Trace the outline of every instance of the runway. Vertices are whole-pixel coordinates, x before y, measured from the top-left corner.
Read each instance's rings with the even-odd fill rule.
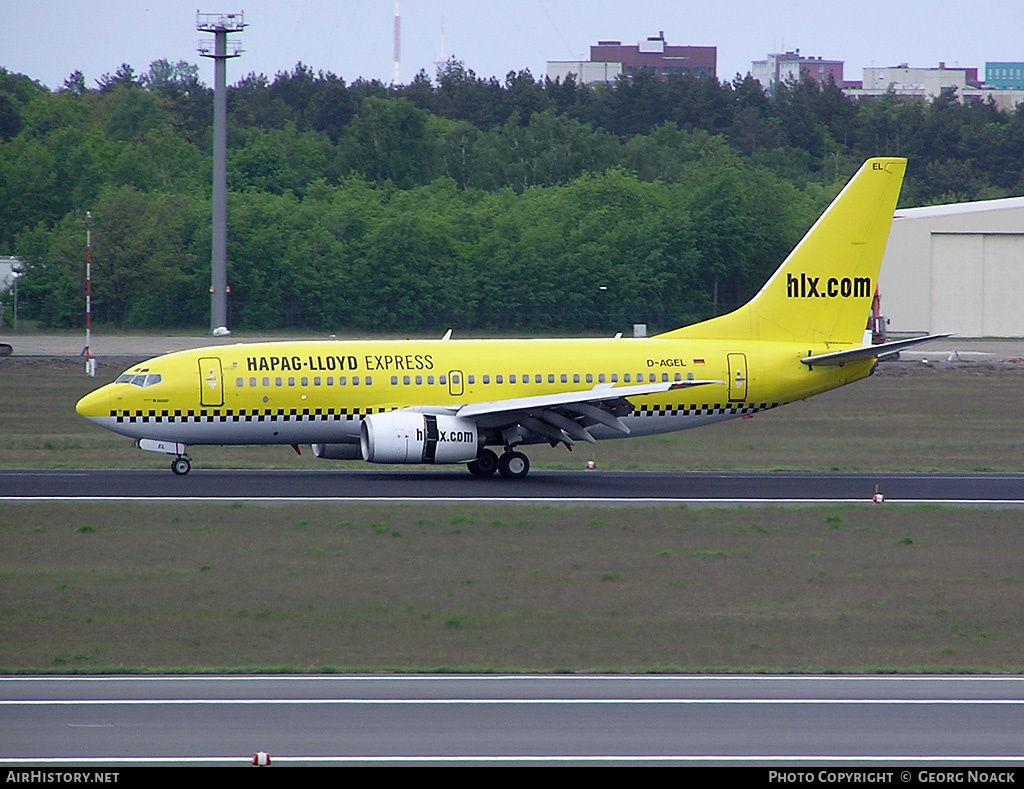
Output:
[[[496,503],[589,506],[683,505],[692,506],[776,506],[872,502],[877,488],[886,503],[989,507],[1024,507],[1024,474],[1015,473],[783,472],[642,472],[534,470],[526,480],[476,479],[461,469],[374,470],[216,470],[194,469],[188,476],[177,477],[168,470],[0,470],[0,501],[90,500],[94,501],[321,502]]]
[[[1024,763],[1024,744],[1019,735],[1024,706],[1024,677],[649,677],[411,676],[283,677],[136,677],[0,678],[0,765],[17,765],[248,764],[256,751],[266,751],[276,764],[470,764],[545,763],[825,765],[851,763],[866,767],[938,765],[1013,766]]]

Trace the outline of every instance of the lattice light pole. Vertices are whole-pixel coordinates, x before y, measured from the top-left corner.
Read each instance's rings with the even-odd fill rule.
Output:
[[[213,190],[211,298],[211,331],[215,334],[227,334],[227,296],[229,289],[227,282],[226,178],[227,101],[226,88],[226,60],[242,55],[241,42],[227,40],[228,33],[242,32],[245,26],[243,13],[202,13],[197,11],[196,29],[200,31],[214,34],[214,40],[199,40],[199,54],[215,60]]]

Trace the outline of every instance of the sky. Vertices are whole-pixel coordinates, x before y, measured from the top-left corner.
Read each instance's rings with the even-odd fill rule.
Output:
[[[919,3],[877,0],[836,3],[825,0],[750,1],[632,0],[401,0],[401,83],[408,83],[421,69],[433,76],[438,62],[453,56],[483,78],[529,69],[536,78],[545,75],[547,61],[587,59],[590,45],[609,38],[630,45],[663,31],[669,45],[712,45],[718,47],[718,79],[730,80],[768,53],[799,49],[802,55],[845,61],[845,79],[860,79],[863,67],[908,64],[913,67],[958,66],[984,68],[985,61],[1024,61],[1024,1],[994,0],[972,6],[960,0],[929,0]],[[195,31],[197,0],[0,0],[0,68],[26,75],[56,90],[73,71],[82,70],[90,87],[125,62],[142,74],[155,59],[198,64],[203,82],[213,85],[213,63],[196,52],[199,39],[210,36]],[[198,6],[204,12],[243,12],[248,28],[228,39],[240,41],[244,54],[228,63],[229,85],[254,72],[272,78],[301,62],[316,71],[332,72],[350,83],[359,77],[392,82],[394,0],[238,0],[235,6]]]

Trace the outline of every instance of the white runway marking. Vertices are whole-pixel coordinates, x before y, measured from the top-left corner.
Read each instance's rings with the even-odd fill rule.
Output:
[[[293,705],[300,706],[379,705],[383,706],[426,705],[450,706],[467,705],[506,705],[529,706],[564,705],[686,705],[690,706],[713,705],[820,705],[831,706],[854,705],[868,706],[903,705],[1011,705],[1024,706],[1024,699],[962,699],[842,698],[838,699],[792,698],[610,698],[587,699],[565,698],[522,699],[497,697],[468,699],[426,698],[395,699],[379,698],[292,699],[79,699],[41,700],[0,700],[0,708],[11,706],[100,706],[215,705],[224,706],[247,705]]]
[[[706,763],[790,763],[798,762],[831,763],[843,762],[890,763],[902,764],[907,763],[1024,763],[1024,756],[980,755],[932,756],[840,755],[813,754],[801,755],[728,755],[700,754],[659,755],[542,755],[532,756],[486,755],[466,756],[462,755],[442,756],[275,756],[271,753],[271,763],[313,764],[432,763],[657,763],[679,762]],[[101,765],[188,764],[224,764],[231,765],[252,764],[252,755],[246,756],[187,757],[51,757],[30,759],[0,758],[0,764],[40,764],[61,765],[66,764]]]

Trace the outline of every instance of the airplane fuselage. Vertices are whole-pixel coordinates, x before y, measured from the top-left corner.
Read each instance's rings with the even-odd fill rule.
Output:
[[[116,382],[89,395],[78,410],[99,425],[130,437],[194,444],[349,444],[358,442],[362,417],[410,407],[454,412],[463,405],[606,387],[712,378],[723,383],[630,398],[635,409],[622,417],[632,436],[670,432],[764,411],[832,389],[870,375],[875,360],[864,360],[840,367],[809,367],[799,361],[813,349],[778,342],[682,341],[622,338],[557,340],[312,341],[226,345],[172,353],[132,367]],[[601,424],[589,428],[595,439],[625,437],[625,433]]]

